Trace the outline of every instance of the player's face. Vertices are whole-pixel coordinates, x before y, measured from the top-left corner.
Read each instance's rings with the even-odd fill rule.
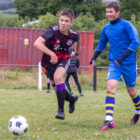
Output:
[[[62,14],[59,19],[59,26],[60,32],[65,33],[67,33],[69,29],[72,24],[72,22],[70,18],[66,16],[62,16]]]
[[[120,11],[116,12],[114,8],[106,8],[106,17],[107,17],[109,21],[113,21],[119,17]]]

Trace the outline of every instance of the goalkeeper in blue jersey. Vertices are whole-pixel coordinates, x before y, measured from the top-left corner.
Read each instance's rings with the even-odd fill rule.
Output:
[[[110,45],[109,56],[110,63],[109,68],[107,82],[107,90],[105,102],[106,106],[105,108],[106,112],[105,120],[104,125],[100,130],[104,130],[115,127],[115,123],[113,120],[113,115],[115,104],[115,94],[117,87],[119,81],[122,81],[121,76],[122,76],[125,82],[127,90],[134,103],[136,112],[135,113],[131,121],[131,124],[135,124],[138,122],[140,115],[140,97],[135,88],[136,82],[137,73],[136,66],[136,51],[140,44],[138,33],[135,27],[128,21],[124,20],[119,17],[120,11],[120,6],[118,2],[115,1],[108,3],[106,7],[106,16],[110,22],[106,25],[104,27],[102,31],[100,39],[96,50],[90,62],[90,64],[94,65],[95,61],[97,58],[105,48],[108,42],[109,42]]]

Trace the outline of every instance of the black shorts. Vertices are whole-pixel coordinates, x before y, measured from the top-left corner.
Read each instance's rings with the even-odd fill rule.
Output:
[[[66,60],[58,60],[60,61],[56,64],[51,64],[46,67],[47,71],[47,73],[46,73],[48,78],[49,78],[51,83],[54,88],[55,84],[54,79],[54,74],[56,70],[58,67],[62,67],[67,71],[69,67],[70,63],[70,59]]]

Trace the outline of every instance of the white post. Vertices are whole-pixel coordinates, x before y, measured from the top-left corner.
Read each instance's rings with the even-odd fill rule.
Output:
[[[41,91],[42,91],[42,73],[41,62],[39,62],[38,67],[38,90]]]

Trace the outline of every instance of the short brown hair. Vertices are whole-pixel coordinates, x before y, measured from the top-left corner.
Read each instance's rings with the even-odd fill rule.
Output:
[[[118,2],[117,1],[113,1],[109,3],[106,5],[106,8],[114,8],[116,12],[120,11],[120,6]]]
[[[74,18],[74,14],[72,10],[70,9],[65,9],[61,11],[60,14],[60,15],[69,17],[72,21]]]

